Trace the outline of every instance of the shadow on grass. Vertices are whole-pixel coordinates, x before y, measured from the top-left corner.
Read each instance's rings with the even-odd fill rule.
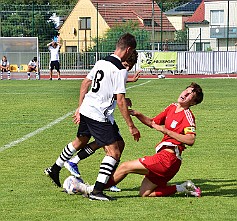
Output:
[[[191,180],[195,183],[195,185],[201,188],[202,192],[202,196],[214,196],[233,197],[237,197],[237,190],[236,188],[237,184],[237,180],[235,179],[228,179],[214,178],[212,179],[195,179]]]
[[[202,191],[202,197],[209,196],[213,196],[232,197],[237,197],[237,190],[236,188],[237,184],[237,180],[235,179],[228,179],[215,178],[211,179],[192,179],[196,186],[200,187]],[[125,188],[121,190],[123,191],[116,194],[116,198],[130,198],[141,197],[138,195],[140,187],[138,185],[137,187]],[[125,195],[122,193],[126,191],[135,191],[136,193],[128,195]],[[174,195],[170,197],[184,197],[184,195],[180,194],[176,194]],[[171,181],[170,185],[174,185],[178,183],[173,183]],[[180,181],[179,183],[182,183],[186,181]]]

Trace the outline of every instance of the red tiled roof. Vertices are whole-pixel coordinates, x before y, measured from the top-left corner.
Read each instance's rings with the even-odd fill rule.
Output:
[[[205,7],[204,0],[203,0],[192,16],[185,22],[188,23],[199,23],[204,21],[205,19]]]
[[[144,26],[143,21],[145,19],[152,19],[152,0],[97,0],[91,0],[96,9],[98,4],[98,10],[100,14],[104,19],[108,25],[110,27],[130,20],[139,22],[139,28],[143,28],[146,30],[151,30],[153,27]],[[154,5],[154,20],[157,25],[154,28],[155,31],[160,31],[161,27],[161,10],[155,2]],[[169,21],[164,13],[162,15],[162,27],[163,31],[175,31],[175,29]]]

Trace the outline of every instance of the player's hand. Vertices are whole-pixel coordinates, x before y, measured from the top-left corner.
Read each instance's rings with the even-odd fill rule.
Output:
[[[130,107],[132,107],[132,102],[130,98],[125,98],[127,106]]]
[[[139,141],[140,137],[141,137],[140,134],[139,130],[134,126],[133,127],[129,127],[130,132],[134,138],[135,141]]]
[[[80,122],[80,117],[79,108],[77,108],[73,116],[73,121],[75,124],[79,124]]]
[[[132,116],[136,116],[139,112],[135,111],[137,110],[130,109],[128,110],[130,115]]]
[[[134,75],[132,79],[132,82],[136,82],[139,78],[140,76],[140,72],[141,74],[142,70],[138,70],[140,71],[137,71]]]
[[[166,128],[162,125],[160,125],[156,124],[153,120],[151,126],[158,131],[159,131],[165,134],[166,132]]]

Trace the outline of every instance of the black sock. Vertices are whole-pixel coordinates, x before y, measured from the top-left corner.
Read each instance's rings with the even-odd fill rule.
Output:
[[[82,149],[77,153],[77,154],[80,160],[82,160],[86,158],[95,153],[95,151],[93,151],[89,145],[87,145]]]

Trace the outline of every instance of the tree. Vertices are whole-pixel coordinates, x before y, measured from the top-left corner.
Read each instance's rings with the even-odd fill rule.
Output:
[[[137,41],[137,49],[140,49],[149,48],[149,45],[150,33],[147,31],[139,28],[139,24],[136,22],[131,21],[127,21],[127,22],[115,26],[110,28],[105,34],[104,36],[98,39],[98,46],[97,43],[97,38],[93,39],[94,44],[96,45],[89,50],[92,51],[96,51],[96,49],[101,52],[109,52],[114,51],[116,42],[117,42],[118,38],[118,36],[120,36],[125,33],[129,33],[128,32],[132,34],[136,37]]]
[[[191,0],[156,0],[157,5],[161,8],[161,10],[165,12],[166,11],[176,7],[185,3],[189,2]]]
[[[175,34],[175,38],[174,39],[176,43],[187,43],[187,30],[178,30],[180,31],[176,31]]]
[[[4,4],[0,4],[1,11],[0,12],[0,22],[1,30],[0,36],[5,37],[38,37],[39,41],[39,47],[41,51],[47,50],[46,44],[55,36],[58,30],[56,30],[54,22],[50,18],[55,11],[58,15],[65,16],[69,14],[74,6],[72,5],[37,5],[35,2],[40,2],[44,3],[47,1],[43,0],[39,1],[35,1],[30,5],[23,5],[17,4],[25,1],[17,1],[13,4],[10,4],[11,0],[4,0]],[[28,3],[33,1],[27,1]],[[6,2],[10,2],[7,5]]]

